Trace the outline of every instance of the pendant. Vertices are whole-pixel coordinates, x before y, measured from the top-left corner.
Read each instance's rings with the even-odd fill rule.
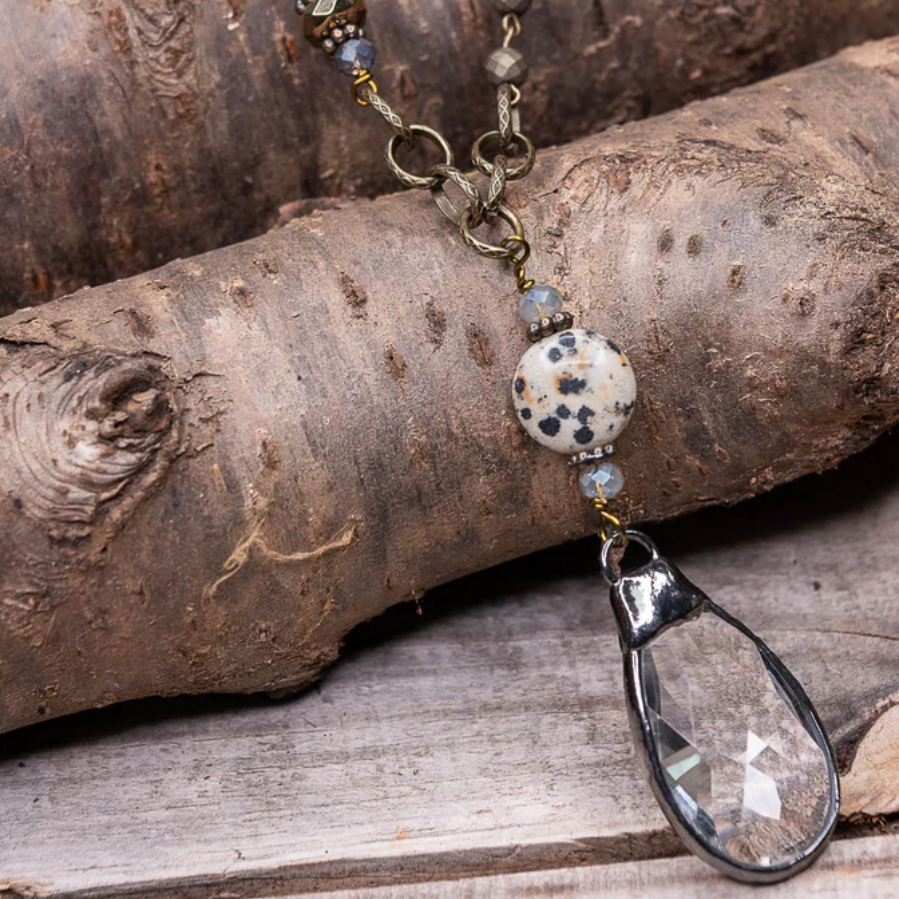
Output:
[[[614,570],[610,556],[621,534],[604,542],[601,558],[603,572],[611,586],[611,600],[618,625],[624,662],[624,676],[632,734],[656,797],[671,825],[693,853],[727,876],[750,883],[769,883],[785,879],[808,867],[825,848],[838,818],[839,782],[834,756],[819,718],[805,692],[777,656],[743,624],[718,607],[659,554],[653,542],[639,531],[627,530],[626,537],[649,551],[650,561],[627,574]]]

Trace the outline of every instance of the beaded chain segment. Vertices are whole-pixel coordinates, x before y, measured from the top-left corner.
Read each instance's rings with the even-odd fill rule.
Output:
[[[725,875],[754,884],[783,880],[810,865],[825,847],[836,823],[839,805],[839,783],[834,756],[821,723],[808,697],[777,656],[747,627],[721,609],[660,555],[652,539],[639,531],[625,528],[609,505],[624,488],[624,475],[613,461],[614,442],[630,420],[636,401],[636,378],[627,356],[613,341],[592,330],[577,328],[558,288],[529,279],[525,268],[532,252],[520,217],[506,201],[507,183],[526,177],[536,162],[535,146],[521,131],[519,105],[528,70],[523,55],[511,44],[521,33],[521,18],[532,0],[492,0],[502,17],[503,43],[486,60],[486,75],[496,90],[497,128],[478,137],[472,148],[472,164],[487,180],[486,193],[457,165],[449,142],[438,132],[424,125],[407,125],[382,96],[372,74],[377,52],[363,30],[366,14],[363,0],[294,0],[308,40],[323,51],[352,82],[351,93],[357,103],[378,113],[392,130],[386,152],[389,169],[403,186],[429,191],[441,212],[457,227],[464,243],[481,255],[510,263],[520,295],[520,310],[531,346],[522,356],[512,381],[512,403],[522,428],[539,444],[566,455],[578,473],[579,488],[600,514],[601,570],[609,583],[623,654],[627,706],[636,743],[655,795],[670,823],[689,849]],[[398,153],[415,148],[422,140],[435,144],[444,159],[422,176],[408,172],[398,161]],[[650,562],[624,573],[619,556],[628,543],[644,547]],[[477,229],[500,221],[512,232],[497,244],[478,238]],[[461,205],[446,192],[450,183],[463,195]]]
[[[332,58],[340,72],[353,78],[352,94],[356,102],[379,113],[394,132],[387,149],[388,168],[405,187],[429,190],[442,213],[458,227],[464,243],[486,257],[510,262],[521,294],[520,310],[532,348],[524,354],[513,379],[513,403],[520,423],[528,435],[542,445],[570,456],[570,465],[580,470],[579,487],[600,513],[602,539],[616,533],[622,546],[628,541],[619,519],[608,506],[624,487],[624,474],[611,460],[614,441],[626,426],[636,403],[636,380],[628,359],[615,343],[591,330],[574,329],[574,316],[564,309],[564,298],[557,288],[528,279],[525,266],[532,252],[520,218],[506,201],[506,183],[523,178],[533,169],[537,154],[533,143],[520,130],[520,90],[529,73],[523,54],[510,44],[522,33],[521,17],[529,8],[532,0],[493,0],[502,17],[503,44],[488,56],[485,66],[488,81],[496,88],[497,129],[481,135],[472,146],[474,168],[489,179],[486,194],[455,163],[454,153],[443,135],[423,125],[407,125],[382,96],[372,74],[377,52],[363,30],[367,11],[362,0],[296,0],[297,11],[302,14],[305,37]],[[413,148],[421,138],[433,142],[445,158],[423,177],[406,171],[396,159],[400,147]],[[492,224],[499,218],[513,231],[497,245],[480,240],[474,233],[482,224]],[[445,190],[448,181],[460,189],[466,205],[458,207]]]

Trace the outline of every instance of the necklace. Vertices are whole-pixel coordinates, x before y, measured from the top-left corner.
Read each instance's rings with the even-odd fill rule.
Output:
[[[663,813],[690,850],[724,874],[745,882],[768,883],[784,879],[807,867],[823,851],[835,826],[839,805],[839,781],[834,757],[822,724],[803,689],[776,655],[746,626],[719,607],[663,557],[648,535],[623,525],[612,504],[625,485],[622,471],[613,461],[614,443],[635,411],[637,380],[626,353],[611,340],[593,330],[577,328],[558,288],[528,279],[526,267],[532,253],[522,220],[506,200],[507,183],[526,177],[536,162],[536,148],[521,131],[519,106],[527,69],[523,55],[513,45],[532,0],[492,0],[502,17],[504,41],[486,60],[487,77],[496,90],[498,127],[476,139],[472,149],[473,166],[488,179],[486,194],[456,165],[452,148],[441,134],[421,124],[407,125],[381,95],[372,73],[377,53],[363,31],[366,13],[363,0],[295,0],[306,38],[332,58],[340,72],[352,78],[351,95],[358,104],[379,113],[393,132],[387,144],[387,165],[402,186],[429,191],[441,212],[457,227],[463,242],[482,256],[511,263],[530,346],[523,355],[512,380],[511,403],[522,427],[538,444],[568,456],[582,492],[597,511],[601,568],[608,583],[620,637],[628,713],[636,747]],[[421,176],[408,172],[397,155],[424,142],[434,144],[444,159]],[[475,235],[481,226],[502,224],[512,232],[496,244]],[[625,570],[623,552],[635,545],[649,558]]]

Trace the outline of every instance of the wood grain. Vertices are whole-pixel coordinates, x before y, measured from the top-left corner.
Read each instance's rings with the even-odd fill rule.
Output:
[[[381,123],[351,104],[345,80],[303,42],[292,0],[39,0],[0,3],[0,308],[2,312],[139,272],[263,232],[283,203],[316,196],[371,195],[394,189],[382,159],[385,134]],[[899,8],[889,0],[542,0],[529,12],[521,44],[531,66],[525,127],[540,145],[573,139],[615,122],[645,117],[821,58],[845,46],[899,32]],[[488,0],[371,0],[370,31],[379,46],[378,81],[410,121],[427,123],[446,133],[463,159],[476,135],[494,127],[495,114],[481,64],[500,39],[499,19]]]
[[[636,899],[641,896],[656,899],[743,899],[758,895],[758,888],[722,880],[709,870],[699,867],[690,859],[667,859],[483,877],[458,881],[446,881],[328,893],[329,899],[438,899],[463,896],[467,899],[553,899]],[[892,836],[846,841],[836,844],[816,867],[798,879],[766,888],[763,895],[772,899],[793,899],[797,897],[840,899],[894,899],[899,878],[899,837]]]
[[[353,636],[349,653],[316,688],[291,701],[204,699],[138,703],[9,734],[0,741],[0,793],[3,797],[0,874],[10,896],[238,899],[385,886],[415,884],[372,896],[528,895],[665,895],[748,896],[682,853],[637,770],[626,722],[614,623],[590,542],[543,553],[436,591],[420,608],[400,607]],[[891,747],[877,751],[891,698],[898,690],[895,546],[899,535],[899,438],[889,438],[836,473],[803,481],[739,508],[709,512],[653,531],[663,547],[692,578],[765,637],[807,687],[833,736],[845,781],[866,780],[865,814],[872,818],[894,811],[899,765]],[[770,892],[775,896],[887,896],[896,883],[897,837],[880,837],[837,844],[814,871]],[[455,885],[429,882],[529,871],[540,872]]]
[[[467,251],[425,196],[398,195],[317,213],[264,237],[4,318],[0,327],[0,731],[89,707],[150,695],[293,689],[309,683],[335,658],[344,635],[361,621],[459,576],[593,532],[597,524],[563,460],[527,441],[510,410],[510,377],[525,346],[510,272]],[[629,484],[620,506],[629,521],[657,519],[752,496],[857,452],[899,418],[899,39],[861,48],[752,88],[547,152],[515,199],[535,244],[531,274],[559,284],[581,323],[614,337],[630,354],[641,391],[635,418],[617,445]]]

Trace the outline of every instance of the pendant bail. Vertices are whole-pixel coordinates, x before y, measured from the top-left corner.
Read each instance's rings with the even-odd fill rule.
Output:
[[[629,650],[639,649],[672,625],[697,617],[702,612],[706,599],[705,595],[681,574],[675,567],[660,556],[654,542],[644,533],[630,529],[611,535],[603,544],[600,559],[603,574],[611,585],[611,599],[622,643]],[[614,570],[611,557],[612,549],[621,544],[622,539],[638,544],[650,553],[651,560],[627,575]]]

